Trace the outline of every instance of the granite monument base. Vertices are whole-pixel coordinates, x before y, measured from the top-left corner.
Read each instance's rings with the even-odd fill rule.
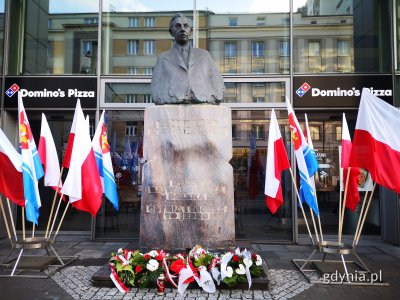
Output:
[[[232,156],[231,112],[230,108],[212,105],[165,105],[146,108],[144,122],[144,157],[146,161],[143,167],[141,206],[140,245],[141,249],[159,249],[174,250],[191,248],[197,244],[208,250],[226,249],[234,246],[235,239],[233,180],[233,171],[229,162]]]

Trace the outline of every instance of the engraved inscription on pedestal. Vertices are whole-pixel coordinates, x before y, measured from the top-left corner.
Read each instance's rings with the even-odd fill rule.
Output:
[[[233,183],[233,172],[229,161],[232,155],[231,120],[231,111],[227,107],[208,105],[192,105],[180,106],[167,105],[147,108],[145,112],[144,145],[144,157],[147,161],[143,167],[140,242],[142,248],[184,249],[199,244],[208,249],[220,249],[229,247],[234,245],[235,228],[234,222]]]

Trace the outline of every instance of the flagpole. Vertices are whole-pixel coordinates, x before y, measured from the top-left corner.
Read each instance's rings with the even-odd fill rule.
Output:
[[[45,237],[46,238],[48,237],[48,233],[49,231],[50,225],[53,215],[53,213],[57,196],[59,189],[60,184],[62,179],[62,175],[63,173],[64,167],[62,166],[58,183],[56,187],[56,188],[50,213],[46,230]]]
[[[23,240],[24,242],[26,238],[25,233],[25,209],[26,208],[22,207],[22,224],[23,236]]]
[[[53,244],[55,240],[57,235],[58,235],[60,228],[63,222],[65,216],[70,204],[70,203],[68,200],[67,206],[66,206],[63,214],[58,226],[55,234],[53,238]]]
[[[339,214],[338,219],[338,242],[340,239],[340,226],[341,220],[342,200],[342,193],[340,190],[339,199],[339,209],[338,216]]]
[[[324,241],[323,235],[321,222],[320,215],[317,216],[318,221],[319,229],[321,237],[321,241]],[[315,186],[315,182],[313,181],[314,182],[315,198],[318,211],[319,211],[319,208],[317,196],[317,192]]]
[[[32,227],[32,238],[34,238],[35,232],[35,224],[33,221],[32,224],[33,222]]]
[[[342,233],[344,220],[345,206],[347,198],[347,193],[349,180],[351,169],[351,167],[349,167],[348,170],[345,187],[344,193],[344,197],[342,206],[341,217],[339,225],[339,242],[338,240],[339,245],[340,245],[342,237]]]
[[[310,230],[308,223],[303,207],[299,194],[296,184],[296,182],[292,171],[290,167],[289,169],[291,176],[293,185],[298,199],[305,223],[311,240],[313,245],[315,245],[315,243]]]
[[[312,209],[311,208],[310,206],[309,210],[310,208],[310,213],[311,215],[314,228],[315,233],[316,235],[317,243],[320,243],[319,236],[319,235],[315,221],[315,220]]]
[[[369,198],[367,206],[365,210],[362,222],[359,229],[357,239],[356,239],[354,247],[356,247],[358,245],[359,239],[361,235],[365,221],[366,217],[368,213],[369,208],[372,201],[372,199],[376,186],[376,182],[375,182]]]
[[[4,218],[4,222],[6,227],[7,235],[10,241],[11,245],[12,247],[13,245],[12,239],[8,223],[8,220],[6,216],[4,208],[3,203],[2,197],[0,195],[0,204],[2,213]]]
[[[13,215],[11,209],[11,207],[10,202],[8,198],[6,198],[7,200],[8,208],[10,216],[10,219],[14,235],[16,242],[17,240],[16,228],[15,225]]]
[[[353,243],[353,247],[354,247],[356,239],[356,238],[358,234],[359,229],[363,214],[364,214],[365,204],[367,203],[368,189],[365,193],[362,206],[360,212],[360,214],[357,225],[354,235]]]
[[[49,239],[50,237],[52,232],[56,221],[56,218],[58,214],[59,210],[62,200],[63,194],[61,194],[59,200],[59,201],[54,217],[51,228],[48,234]]]

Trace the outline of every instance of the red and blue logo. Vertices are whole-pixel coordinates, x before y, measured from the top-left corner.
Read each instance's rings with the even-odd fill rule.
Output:
[[[296,90],[296,94],[300,97],[301,97],[307,93],[311,88],[311,87],[308,83],[304,82],[300,88]]]
[[[19,86],[18,85],[14,83],[5,93],[8,97],[11,97],[19,90]]]

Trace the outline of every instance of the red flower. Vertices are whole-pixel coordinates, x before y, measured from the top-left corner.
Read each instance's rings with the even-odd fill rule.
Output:
[[[143,267],[138,265],[137,265],[135,269],[135,272],[138,273],[143,270]]]
[[[232,260],[235,262],[239,262],[240,261],[240,257],[237,255],[233,255]]]
[[[177,260],[171,263],[170,268],[171,271],[177,274],[179,274],[182,268],[184,268],[186,264],[185,264],[184,260],[180,259],[178,260]]]
[[[145,254],[144,257],[145,260],[149,260],[151,258],[149,254]]]
[[[252,254],[252,259],[255,260],[257,260],[257,254],[255,253]]]
[[[158,261],[162,261],[163,260],[163,256],[160,254],[156,256],[156,260]]]

